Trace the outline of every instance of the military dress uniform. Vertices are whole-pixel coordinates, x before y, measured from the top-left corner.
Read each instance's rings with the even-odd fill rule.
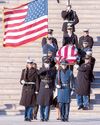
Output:
[[[89,35],[89,29],[85,29],[82,31],[86,34],[82,36],[79,38],[79,45],[80,49],[83,48],[83,43],[85,40],[88,44],[88,47],[92,49],[94,42],[93,37]]]
[[[22,94],[20,102],[20,105],[25,106],[25,120],[29,121],[27,120],[31,121],[32,115],[32,111],[35,104],[36,106],[36,94],[39,90],[39,80],[38,75],[36,69],[32,67],[33,68],[29,69],[27,68],[22,70],[22,74],[21,77],[20,82],[23,86],[22,90]]]
[[[67,31],[67,27],[70,23],[70,26],[74,27],[73,28],[73,32],[75,32],[75,26],[79,21],[79,19],[75,11],[71,10],[70,12],[65,10],[63,11],[62,11],[61,15],[64,20],[63,27],[62,25],[62,30],[65,34]]]
[[[70,106],[71,96],[71,91],[72,89],[73,91],[75,82],[74,77],[72,72],[69,68],[63,69],[61,67],[60,72],[59,70],[56,76],[55,85],[57,86],[59,83],[58,83],[60,79],[60,86],[59,88],[57,87],[58,89],[57,100],[59,104],[61,116],[61,120],[64,121],[68,121],[69,113]],[[62,61],[61,64],[66,65],[67,62],[66,61]]]
[[[78,48],[78,38],[76,34],[72,33],[70,37],[67,33],[64,37],[63,40],[63,46],[65,46],[65,45],[70,43],[76,46],[77,50]]]
[[[53,96],[54,85],[55,87],[54,83],[56,72],[55,68],[48,68],[48,69],[43,66],[44,67],[40,68],[39,74],[40,78],[40,86],[39,93],[37,98],[37,102],[39,106],[40,104],[40,113],[41,121],[48,121],[49,119],[50,105],[52,104]]]

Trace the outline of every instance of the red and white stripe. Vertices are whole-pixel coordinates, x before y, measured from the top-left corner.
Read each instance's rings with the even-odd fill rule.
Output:
[[[48,16],[46,15],[39,18],[26,23],[24,21],[27,15],[28,8],[28,4],[26,4],[17,8],[10,9],[6,8],[4,10],[4,26],[5,30],[4,35],[4,46],[9,46],[16,47],[32,41],[36,41],[35,40],[48,34]]]
[[[64,59],[68,61],[69,63],[73,63],[76,62],[78,54],[78,51],[74,45],[68,45],[61,47],[58,51],[57,50],[56,59],[58,63],[62,60]]]

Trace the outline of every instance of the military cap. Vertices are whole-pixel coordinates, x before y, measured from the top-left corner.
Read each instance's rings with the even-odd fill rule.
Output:
[[[89,32],[89,29],[83,29],[83,32]]]
[[[54,29],[48,29],[48,33],[51,34],[52,34],[53,30]]]
[[[32,58],[29,57],[27,60],[27,64],[28,63],[32,64],[34,62]]]
[[[84,59],[90,59],[90,56],[89,55],[85,55]]]
[[[63,65],[69,64],[68,63],[68,61],[64,60],[61,60],[60,64]]]

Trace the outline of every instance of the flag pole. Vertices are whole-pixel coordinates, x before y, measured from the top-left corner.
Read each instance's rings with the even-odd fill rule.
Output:
[[[71,0],[68,0],[68,5],[70,5]]]

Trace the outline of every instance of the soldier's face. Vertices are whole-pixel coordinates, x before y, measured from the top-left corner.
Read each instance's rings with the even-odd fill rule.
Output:
[[[85,36],[89,35],[89,32],[84,32],[83,35]]]
[[[27,63],[27,66],[29,69],[33,67],[33,64]]]
[[[72,29],[67,29],[68,34],[69,33],[72,33]]]
[[[66,69],[67,65],[66,64],[62,65],[64,64],[61,65],[62,69]]]
[[[85,59],[85,64],[89,63],[90,60],[89,59]]]
[[[48,43],[51,44],[52,43],[52,39],[48,40]]]
[[[68,5],[67,9],[70,13],[71,10],[71,7],[69,6]]]

